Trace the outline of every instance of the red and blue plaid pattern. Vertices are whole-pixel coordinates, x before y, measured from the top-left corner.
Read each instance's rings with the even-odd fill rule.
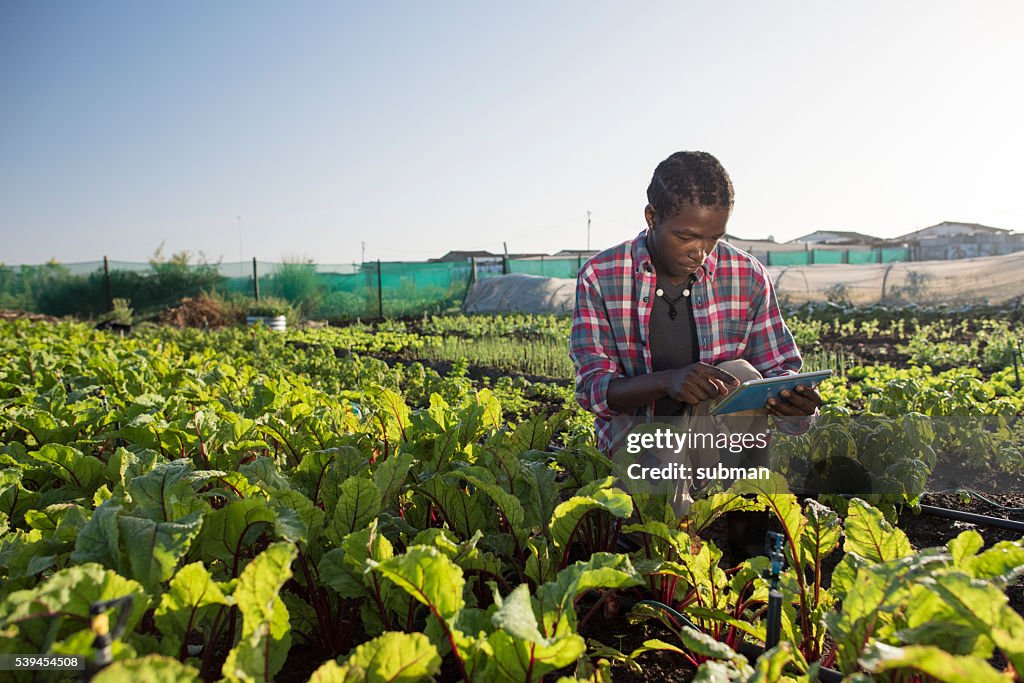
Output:
[[[606,450],[612,442],[611,418],[620,416],[607,405],[607,388],[613,378],[638,376],[652,372],[649,338],[649,322],[657,277],[645,242],[646,230],[634,238],[596,255],[581,268],[577,278],[576,301],[571,332],[570,355],[576,367],[575,395],[581,406],[594,413],[598,447]],[[726,360],[746,359],[766,377],[797,373],[803,363],[791,332],[783,321],[773,287],[766,269],[750,255],[724,242],[719,242],[697,273],[691,296],[701,361],[712,366]],[[653,402],[641,414],[650,416],[655,408]]]

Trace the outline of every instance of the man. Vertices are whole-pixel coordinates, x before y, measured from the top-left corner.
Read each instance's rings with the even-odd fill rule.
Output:
[[[598,447],[610,452],[615,440],[612,418],[632,415],[667,416],[693,412],[695,407],[728,393],[744,379],[798,373],[802,361],[791,333],[783,321],[773,287],[765,268],[748,254],[722,241],[734,200],[731,180],[718,160],[706,152],[676,152],[657,166],[647,192],[646,229],[635,238],[608,249],[588,261],[578,274],[570,353],[576,367],[576,398],[583,407],[594,413]],[[823,401],[814,387],[800,386],[767,402],[766,414],[797,421],[816,412]]]

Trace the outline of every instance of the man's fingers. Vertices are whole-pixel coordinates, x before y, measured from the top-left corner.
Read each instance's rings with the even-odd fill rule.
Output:
[[[686,384],[686,388],[701,401],[709,399],[717,395],[717,390],[712,394],[713,387],[708,378],[696,376],[690,379]]]
[[[793,408],[803,415],[808,415],[813,413],[817,405],[807,398],[802,397],[795,394],[789,394],[791,395],[781,397],[783,405],[787,405]]]
[[[801,412],[796,406],[779,399],[773,398],[768,400],[767,406],[768,412],[774,415],[788,417],[794,417],[807,415],[809,413]]]
[[[668,393],[669,397],[675,400],[683,402],[688,404],[695,405],[702,400],[693,390],[691,383],[686,381],[675,384]]]
[[[783,416],[804,416],[811,415],[821,404],[820,396],[815,390],[799,386],[797,391],[783,390],[777,398],[769,399],[767,407],[776,414]],[[798,391],[802,388],[804,391]]]
[[[706,370],[711,378],[716,379],[729,386],[737,386],[741,383],[735,376],[715,366],[705,365]]]
[[[823,404],[823,400],[816,388],[803,385],[798,385],[795,390],[799,396],[803,397],[810,401],[815,407],[819,407]]]
[[[688,386],[684,386],[680,392],[679,397],[676,399],[691,405],[697,405],[703,399],[699,399]]]

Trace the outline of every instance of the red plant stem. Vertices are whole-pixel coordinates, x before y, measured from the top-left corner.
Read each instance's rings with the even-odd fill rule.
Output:
[[[561,564],[560,569],[564,568],[568,565],[569,554],[571,547],[571,541],[577,534],[581,532],[581,525],[583,521],[591,513],[589,511],[581,517],[577,522],[569,536],[567,538],[566,543],[566,547],[563,553],[562,563]]]
[[[184,663],[188,655],[187,647],[189,635],[191,634],[193,622],[196,614],[197,608],[194,606],[190,613],[188,622],[185,631],[185,636],[179,649],[179,661]]]
[[[340,646],[339,634],[335,631],[328,606],[321,590],[314,580],[305,556],[299,548],[298,557],[300,566],[307,584],[307,590],[317,617],[323,636],[332,649],[336,649]],[[336,652],[336,656],[342,652]]]
[[[345,608],[348,602],[346,599],[338,597],[338,608],[335,615],[334,624],[335,631],[339,634],[339,638],[341,637],[342,629],[342,625],[344,621],[344,616]],[[345,644],[339,641],[339,647]],[[351,648],[349,646],[346,650]]]
[[[434,606],[430,603],[429,607],[434,616],[438,619],[448,638],[450,647],[460,671],[462,678],[466,683],[471,683],[466,670],[464,662],[459,652],[452,632],[445,620],[439,614]],[[532,652],[531,654],[531,662],[532,660]]]
[[[238,611],[238,607],[232,607],[229,611],[228,642],[229,644],[234,643],[237,621]]]
[[[807,592],[804,582],[803,569],[799,561],[798,547],[788,528],[783,521],[783,517],[779,512],[778,508],[769,500],[772,511],[782,524],[783,530],[787,538],[791,558],[799,589],[801,632],[806,634],[809,629],[809,608],[807,604]]]
[[[353,601],[351,609],[351,614],[348,632],[343,643],[342,643],[344,651],[349,651],[352,647],[355,635],[356,628],[361,621],[358,617],[362,602],[362,597]]]
[[[203,655],[200,666],[201,676],[204,680],[211,680],[212,676],[210,669],[219,634],[222,618],[226,609],[235,609],[232,607],[221,607],[218,612],[211,627],[209,636],[204,646]]]
[[[725,641],[727,645],[734,649],[736,644],[738,631],[734,626],[730,626],[726,636]]]
[[[613,528],[612,537],[608,549],[609,552],[614,552],[616,548],[616,545],[620,535],[623,521],[622,519],[618,519],[613,523]]]
[[[200,447],[200,452],[206,469],[210,469],[210,463],[208,453],[198,425],[198,412],[193,418],[193,424],[195,428]]]
[[[814,598],[813,609],[817,609],[820,601],[821,571],[821,559],[820,554],[816,553],[815,557],[814,578]]]
[[[238,497],[240,499],[244,498],[244,497],[239,490],[223,477],[217,477],[217,480],[221,482],[226,486],[232,490]]]
[[[577,632],[583,630],[597,610],[602,607],[609,597],[615,592],[614,589],[609,589],[604,591],[600,599],[591,607],[583,618],[579,623],[577,627]]]
[[[381,614],[384,625],[386,630],[391,630],[391,624],[388,612],[383,602],[380,591],[380,587],[375,576],[373,577],[374,591],[374,599]]]

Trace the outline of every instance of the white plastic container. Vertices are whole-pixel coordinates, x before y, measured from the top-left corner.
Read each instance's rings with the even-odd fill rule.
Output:
[[[249,326],[258,324],[262,324],[274,331],[278,331],[282,332],[286,331],[286,316],[280,315],[278,316],[247,316],[246,321]]]

